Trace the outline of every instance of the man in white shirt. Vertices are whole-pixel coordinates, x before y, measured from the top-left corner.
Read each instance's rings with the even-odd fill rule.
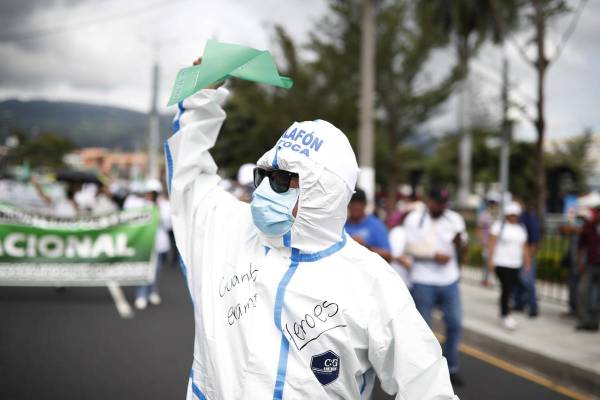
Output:
[[[389,233],[390,253],[392,258],[390,264],[399,275],[410,290],[412,286],[410,275],[410,271],[412,267],[412,259],[405,254],[407,238],[406,235],[406,230],[403,225],[405,217],[409,214],[404,214],[399,217],[397,225],[392,228]]]
[[[459,214],[446,208],[448,197],[448,193],[446,189],[435,188],[430,191],[426,210],[413,212],[408,215],[404,223],[407,240],[406,253],[413,257],[412,278],[412,294],[417,308],[427,323],[431,326],[432,312],[436,306],[442,311],[446,330],[446,339],[444,345],[444,354],[448,362],[451,380],[454,385],[460,386],[462,381],[458,374],[458,348],[461,332],[462,308],[458,283],[460,275],[458,260],[458,254],[467,238],[465,221]]]

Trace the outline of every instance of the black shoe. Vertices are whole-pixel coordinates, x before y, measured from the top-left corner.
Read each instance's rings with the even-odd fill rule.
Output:
[[[460,375],[457,373],[450,373],[450,380],[453,386],[458,387],[460,387],[464,385],[464,382]]]
[[[538,311],[530,311],[528,315],[531,318],[536,318],[538,315]]]
[[[512,309],[512,311],[519,312],[524,312],[524,306],[513,306]]]
[[[593,331],[595,331],[594,332],[599,330],[599,328],[598,324],[590,323],[578,323],[575,328],[576,330]]]

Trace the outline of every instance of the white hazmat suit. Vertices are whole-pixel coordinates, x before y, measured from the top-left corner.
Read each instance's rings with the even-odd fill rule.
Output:
[[[345,135],[331,124],[320,120],[295,123],[283,134],[274,147],[259,159],[258,167],[280,169],[298,173],[300,184],[297,215],[290,231],[281,237],[267,237],[254,225],[249,205],[238,201],[219,186],[217,167],[208,151],[215,143],[225,115],[221,106],[228,94],[226,88],[203,90],[183,101],[174,122],[174,133],[165,146],[174,231],[194,308],[196,333],[193,364],[186,399],[234,400],[238,399],[370,399],[375,376],[379,376],[383,390],[397,394],[395,399],[454,399],[446,362],[436,339],[417,311],[404,283],[384,260],[352,240],[344,232],[348,203],[356,183],[358,168],[354,154]]]

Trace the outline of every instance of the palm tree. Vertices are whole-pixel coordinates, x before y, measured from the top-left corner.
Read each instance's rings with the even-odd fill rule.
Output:
[[[418,6],[422,13],[433,15],[434,19],[433,29],[445,34],[453,43],[460,68],[461,78],[466,78],[469,71],[469,62],[479,49],[483,43],[489,40],[496,44],[502,43],[507,33],[517,27],[519,9],[521,4],[520,0],[421,0]],[[461,90],[459,101],[459,127],[461,136],[460,153],[460,185],[459,200],[463,203],[470,189],[471,171],[471,133],[463,127],[464,90]]]

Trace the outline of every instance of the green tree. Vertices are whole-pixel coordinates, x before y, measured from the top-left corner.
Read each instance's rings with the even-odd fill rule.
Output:
[[[450,37],[462,69],[463,77],[468,76],[469,62],[486,40],[491,40],[494,44],[502,43],[507,34],[518,26],[518,19],[520,7],[522,7],[522,0],[456,0],[452,1],[444,0],[420,0],[418,4],[419,12],[433,17],[431,29]]]
[[[582,133],[567,140],[561,144],[555,144],[551,152],[546,154],[546,158],[548,162],[547,169],[560,168],[558,167],[567,168],[574,173],[574,185],[573,190],[579,193],[586,191],[588,189],[586,179],[592,172],[594,168],[594,163],[588,153],[593,141],[593,136],[591,130],[587,130]]]
[[[297,46],[282,27],[276,27],[275,36],[281,61],[279,67],[282,74],[293,77],[295,86],[290,90],[284,90],[240,80],[231,79],[228,85],[233,94],[225,106],[228,116],[223,127],[223,131],[212,154],[228,176],[234,176],[239,166],[247,162],[255,162],[266,150],[270,149],[283,132],[295,121],[312,120],[319,118],[327,119],[324,113],[328,107],[322,107],[323,100],[319,95],[319,87],[312,84],[313,79],[308,64],[299,61]]]
[[[447,73],[431,85],[424,71],[433,50],[447,44],[447,37],[440,32],[430,30],[434,15],[423,10],[416,10],[411,1],[389,1],[380,3],[376,16],[376,91],[377,95],[376,146],[376,159],[377,181],[387,188],[389,206],[395,204],[396,189],[399,177],[406,173],[404,158],[407,154],[402,144],[407,137],[416,133],[416,129],[433,115],[448,97],[459,75],[458,68],[449,66]],[[355,144],[358,121],[359,73],[360,35],[362,12],[359,1],[332,2],[331,8],[332,14],[319,25],[321,34],[312,36],[309,47],[317,54],[317,60],[313,66],[317,80],[326,83],[321,92],[327,93],[328,103],[335,109],[334,120],[351,138]]]
[[[64,155],[74,150],[75,146],[72,141],[54,133],[45,132],[33,138],[23,140],[19,146],[15,148],[11,156],[12,161],[17,164],[28,162],[33,167],[41,167],[58,168],[64,166],[63,159]]]
[[[483,183],[487,185],[498,181],[499,154],[497,146],[490,146],[491,139],[499,138],[499,132],[495,129],[484,127],[473,127],[472,132],[474,140],[473,145],[473,159],[474,181]],[[446,135],[437,143],[435,152],[428,160],[425,167],[426,179],[433,184],[458,184],[457,169],[447,167],[458,162],[458,151],[460,136],[455,133]],[[530,198],[531,188],[534,184],[534,160],[531,156],[534,149],[534,143],[517,141],[512,143],[510,148],[509,183],[509,191],[523,198]]]
[[[432,29],[448,36],[455,49],[456,57],[459,63],[461,77],[466,78],[469,72],[469,63],[484,42],[491,40],[494,44],[502,43],[508,32],[516,27],[518,22],[518,11],[520,7],[521,0],[452,0],[420,0],[417,7],[424,13],[433,15]],[[456,164],[460,169],[461,173],[459,199],[465,201],[464,197],[470,190],[471,178],[469,174],[472,170],[472,150],[469,154],[471,139],[470,129],[465,129],[463,120],[465,112],[465,94],[464,89],[459,94],[458,105],[459,127],[461,136],[460,159]]]
[[[276,30],[276,37],[283,61],[282,72],[293,77],[296,83],[289,92],[238,81],[231,82],[234,95],[228,106],[229,116],[224,128],[225,133],[215,149],[215,157],[225,165],[231,166],[241,158],[255,160],[294,121],[319,118],[331,121],[347,134],[352,144],[356,146],[358,117],[361,2],[355,0],[346,2],[330,1],[330,13],[318,23],[306,46],[311,55],[312,62],[299,62],[297,46],[280,26]],[[376,146],[378,153],[377,170],[386,172],[377,176],[378,182],[383,183],[382,176],[386,179],[391,192],[394,196],[397,179],[402,173],[403,140],[414,132],[417,127],[431,117],[449,95],[457,78],[457,69],[449,67],[446,75],[432,85],[423,72],[433,50],[447,43],[444,36],[431,34],[427,27],[431,25],[431,16],[424,13],[417,14],[410,1],[381,2],[377,15],[377,97]],[[234,133],[244,131],[243,137]]]
[[[379,96],[379,105],[383,113],[381,120],[381,131],[385,144],[385,154],[379,164],[387,173],[387,204],[392,208],[396,201],[396,190],[403,162],[401,155],[403,140],[416,133],[417,128],[435,114],[451,93],[460,75],[460,66],[449,67],[445,74],[433,84],[423,82],[428,79],[424,72],[433,50],[444,45],[447,39],[445,35],[438,34],[430,28],[434,20],[432,13],[415,12],[410,2],[395,2],[380,11],[378,22],[378,69],[377,92]]]
[[[545,160],[544,156],[546,123],[545,106],[545,79],[550,65],[558,60],[568,40],[574,31],[587,0],[581,0],[577,11],[562,37],[552,57],[548,57],[547,36],[548,30],[557,19],[571,11],[565,0],[525,0],[523,4],[527,7],[523,13],[526,23],[523,27],[531,29],[531,39],[526,42],[535,48],[535,58],[530,58],[525,48],[515,42],[525,61],[535,69],[537,76],[536,111],[536,115],[532,120],[537,133],[537,139],[535,149],[535,171],[536,177],[535,186],[536,199],[535,203],[538,216],[544,216],[547,197]]]

